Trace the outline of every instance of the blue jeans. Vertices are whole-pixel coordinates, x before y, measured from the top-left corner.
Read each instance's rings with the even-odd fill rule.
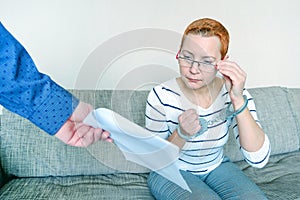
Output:
[[[192,191],[192,193],[182,189],[182,188],[165,178],[154,172],[151,172],[148,178],[148,185],[154,197],[159,200],[168,200],[177,199],[184,200],[191,199],[218,200],[222,199],[239,200],[266,200],[267,198],[257,185],[253,182],[234,164],[227,158],[224,158],[222,164],[211,172],[207,174],[203,175],[195,175],[189,172],[181,171],[182,176],[186,181]]]

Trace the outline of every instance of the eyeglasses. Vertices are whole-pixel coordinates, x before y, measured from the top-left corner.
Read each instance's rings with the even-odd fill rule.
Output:
[[[176,56],[176,58],[179,62],[179,64],[183,67],[189,67],[189,68],[193,67],[194,63],[198,64],[197,65],[197,69],[200,71],[208,72],[212,72],[216,70],[215,68],[216,64],[210,61],[197,61],[190,58],[189,56],[181,55],[181,51],[179,51]]]

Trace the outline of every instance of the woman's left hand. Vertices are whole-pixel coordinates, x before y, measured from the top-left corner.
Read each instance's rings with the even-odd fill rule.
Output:
[[[243,104],[243,90],[244,88],[247,75],[241,68],[237,63],[230,61],[226,59],[227,60],[222,60],[218,62],[217,67],[218,71],[223,75],[225,81],[225,85],[227,90],[229,93],[232,103],[238,107],[238,106]]]

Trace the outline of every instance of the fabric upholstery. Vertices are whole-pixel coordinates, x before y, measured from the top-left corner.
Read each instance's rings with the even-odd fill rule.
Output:
[[[87,148],[82,148],[67,146],[54,137],[49,136],[33,125],[27,120],[16,115],[4,109],[4,113],[1,119],[3,125],[0,135],[0,144],[1,150],[0,154],[1,164],[5,172],[12,175],[20,177],[45,176],[54,176],[104,174],[128,172],[138,173],[139,172],[148,172],[149,170],[133,163],[126,161],[122,154],[114,144],[99,142]],[[131,94],[133,92],[121,91],[116,94],[111,91],[103,91],[99,92],[89,91],[83,91],[81,92],[73,92],[82,100],[88,102],[96,107],[104,107],[111,108],[117,111],[121,114],[141,125],[144,121],[144,108],[141,109],[145,103],[139,103],[144,101],[146,92],[142,92],[142,95]],[[130,99],[133,99],[131,103]]]
[[[75,175],[106,174],[120,172],[147,172],[148,170],[125,160],[123,156],[115,145],[107,143],[97,143],[86,149],[68,146],[63,144],[54,137],[49,136],[24,119],[4,109],[4,113],[2,119],[3,127],[0,134],[1,140],[1,161],[3,169],[6,173],[21,177],[32,176],[52,176]],[[269,136],[272,147],[272,155],[294,151],[299,149],[299,139],[297,133],[297,125],[290,111],[290,106],[287,99],[287,91],[276,86],[269,88],[257,88],[253,90],[248,89],[256,101],[258,113],[262,125],[265,131]],[[145,105],[148,91],[95,91],[89,90],[79,91],[70,91],[81,100],[92,104],[95,108],[102,107],[110,108],[138,124],[143,126]],[[232,133],[225,149],[225,154],[235,161],[243,160],[235,140]]]
[[[287,88],[275,87],[270,87],[266,88],[262,88],[250,90],[253,94],[257,100],[257,106],[258,114],[260,118],[262,126],[266,133],[269,137],[271,142],[272,150],[272,155],[290,152],[295,151],[299,149],[299,140],[295,140],[299,137],[298,125],[297,127],[298,122],[294,117],[292,110],[292,106],[289,101],[289,97]],[[300,112],[300,110],[297,111]]]
[[[0,154],[1,164],[5,173],[20,177],[45,176],[56,176],[105,174],[118,173],[118,168],[122,172],[143,172],[149,171],[133,163],[125,161],[123,156],[115,145],[110,143],[99,142],[87,148],[83,148],[67,146],[56,138],[48,135],[42,132],[33,125],[23,119],[5,111],[5,119],[3,119],[4,123],[11,128],[2,128],[0,136],[0,145],[1,149]]]
[[[248,177],[250,177],[264,192],[270,200],[291,200],[300,199],[300,192],[299,188],[300,184],[300,170],[299,166],[300,162],[300,151],[290,153],[271,156],[268,164],[264,168],[260,169],[255,168],[251,167],[244,162],[239,162],[237,163]]]
[[[0,199],[100,199],[147,199],[153,199],[148,189],[146,181],[148,169],[127,161],[115,145],[110,143],[99,142],[87,148],[82,148],[67,146],[54,137],[48,135],[25,119],[3,108],[3,113],[0,117],[0,185],[4,185],[0,190]],[[250,167],[243,159],[240,153],[232,133],[225,147],[225,154],[238,164],[250,178],[258,184],[270,199],[300,199],[299,188],[300,173],[299,169],[300,159],[299,147],[300,139],[300,89],[296,89],[276,87],[268,87],[264,88],[254,88],[248,89],[255,100],[261,125],[270,139],[272,149],[270,161],[264,169],[257,169]],[[140,125],[144,126],[144,113],[148,91],[134,91],[122,90],[118,91],[104,90],[100,91],[92,90],[70,90],[73,94],[83,101],[90,103],[96,108],[101,107],[109,108]]]
[[[290,88],[289,90],[288,88],[289,99],[289,103],[290,103],[293,115],[297,123],[297,131],[299,134],[300,130],[300,89],[298,88]],[[299,141],[300,144],[300,137],[298,133]]]
[[[112,174],[110,175],[66,177],[57,177],[29,178],[15,179],[10,182],[0,189],[0,199],[3,200],[22,199],[26,200],[39,199],[68,200],[97,200],[101,199],[106,200],[116,199],[121,200],[121,199],[154,200],[147,186],[146,180],[147,176],[146,174]]]
[[[288,99],[288,92],[286,88],[274,87],[270,87],[268,88],[263,88],[250,90],[252,94],[257,100],[257,108],[259,117],[263,128],[268,135],[270,139],[272,148],[272,155],[273,155],[295,151],[299,149],[299,140],[294,140],[299,138],[299,134],[298,130],[297,123],[291,111],[291,106]]]
[[[295,151],[299,149],[299,132],[297,122],[294,117],[291,111],[291,106],[288,99],[288,94],[286,88],[276,87],[266,87],[262,88],[253,88],[248,89],[250,93],[253,97],[255,102],[258,116],[263,129],[268,136],[270,140],[271,146],[271,155],[273,155]],[[238,161],[243,159],[241,154],[238,150],[238,148],[232,134],[230,134],[230,139],[226,146],[226,154],[234,161]],[[298,100],[300,97],[298,94]],[[298,108],[298,114],[300,111]]]

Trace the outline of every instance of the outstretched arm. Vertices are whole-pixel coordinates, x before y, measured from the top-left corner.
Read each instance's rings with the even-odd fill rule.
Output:
[[[98,139],[109,139],[109,134],[101,129],[95,129],[81,124],[82,120],[75,117],[83,110],[90,111],[92,106],[80,102],[80,101],[69,92],[57,84],[48,76],[39,72],[36,67],[32,59],[24,47],[6,30],[4,26],[0,23],[0,104],[9,110],[16,113],[25,118],[26,118],[46,132],[51,135],[55,135],[65,143],[76,146],[86,146],[94,142]],[[90,139],[77,139],[83,136]]]

